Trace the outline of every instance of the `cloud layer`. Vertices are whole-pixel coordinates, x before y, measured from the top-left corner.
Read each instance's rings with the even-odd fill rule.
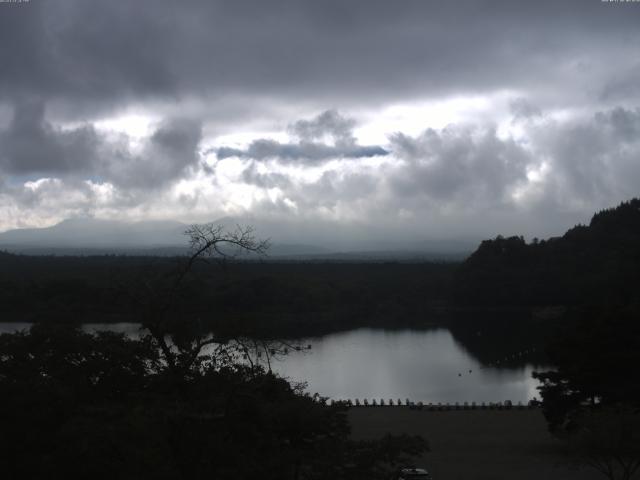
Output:
[[[0,229],[50,224],[71,216],[199,221],[232,214],[283,219],[298,225],[335,221],[345,226],[370,226],[392,238],[402,232],[415,238],[521,233],[541,236],[558,233],[597,210],[640,193],[640,5],[629,2],[543,1],[539,2],[483,1],[444,2],[363,0],[345,1],[284,0],[87,2],[83,0],[35,1],[0,5]],[[142,134],[128,119],[143,118]]]
[[[335,110],[328,110],[309,120],[301,119],[290,125],[288,129],[290,134],[297,138],[296,142],[283,143],[269,139],[255,139],[244,149],[232,148],[223,146],[213,150],[219,160],[231,157],[246,158],[260,161],[275,160],[284,163],[299,163],[316,164],[339,158],[350,159],[367,158],[388,155],[389,152],[380,146],[359,146],[353,134],[353,129],[356,123],[353,119],[343,117]]]
[[[0,94],[7,99],[16,94],[39,95],[47,99],[79,101],[85,107],[137,100],[150,100],[208,92],[217,94],[265,92],[278,97],[299,98],[310,95],[346,102],[411,96],[427,91],[435,95],[500,88],[545,91],[567,81],[578,82],[576,88],[592,84],[596,95],[613,97],[631,94],[638,77],[637,28],[640,13],[636,5],[612,5],[574,0],[530,2],[526,5],[508,1],[439,3],[407,0],[392,3],[382,0],[331,1],[279,0],[267,3],[259,0],[170,2],[166,0],[141,0],[136,2],[32,1],[27,6],[4,6],[0,20],[0,57],[6,67],[0,81]]]
[[[190,168],[198,165],[199,159],[197,148],[201,139],[201,127],[197,121],[176,118],[168,119],[158,126],[139,152],[134,153],[126,136],[110,136],[100,133],[90,124],[68,129],[57,128],[45,119],[44,103],[27,102],[15,105],[12,119],[8,127],[0,133],[0,170],[10,175],[34,176],[79,177],[90,178],[109,182],[118,187],[131,188],[157,189],[182,176]]]

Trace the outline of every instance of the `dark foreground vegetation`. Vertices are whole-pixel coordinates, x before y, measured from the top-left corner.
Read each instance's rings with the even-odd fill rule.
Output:
[[[256,363],[258,355],[272,356],[282,352],[284,343],[225,336],[192,319],[177,317],[184,300],[184,283],[194,276],[193,267],[199,259],[216,256],[221,243],[260,253],[266,246],[254,238],[249,229],[228,233],[211,226],[195,227],[189,232],[193,254],[178,269],[147,285],[146,296],[138,298],[136,307],[144,332],[135,339],[112,333],[86,334],[70,323],[36,323],[30,331],[0,336],[0,462],[3,478],[128,479],[346,479],[387,478],[394,467],[427,450],[427,443],[420,437],[398,436],[366,441],[351,441],[344,406],[328,406],[322,398],[308,396],[301,385],[292,385]]]
[[[588,226],[578,225],[561,237],[526,242],[522,237],[499,237],[486,241],[464,262],[373,263],[353,262],[291,262],[251,261],[199,262],[193,265],[191,276],[183,282],[176,296],[176,310],[181,316],[197,318],[218,328],[222,326],[263,336],[306,336],[362,326],[426,326],[458,319],[463,322],[480,311],[483,321],[501,309],[520,322],[534,317],[543,321],[546,312],[559,312],[586,305],[630,305],[638,302],[638,286],[640,282],[640,200],[634,199],[615,208],[596,213]],[[5,321],[65,321],[70,317],[82,322],[137,321],[141,302],[170,282],[183,265],[184,257],[140,257],[109,255],[80,257],[66,256],[24,256],[0,252],[0,314]]]
[[[640,468],[640,377],[637,370],[640,363],[640,313],[636,306],[616,306],[606,305],[572,310],[564,320],[564,324],[550,341],[548,356],[556,366],[555,370],[533,374],[543,383],[540,389],[543,400],[543,410],[551,432],[567,443],[572,461],[577,464],[590,466],[611,480],[619,479],[626,480],[633,478]]]
[[[229,346],[209,355],[202,355],[188,365],[182,361],[170,368],[151,336],[135,341],[113,333],[85,334],[72,327],[36,325],[29,334],[0,335],[0,420],[2,427],[0,438],[0,462],[3,479],[65,478],[72,479],[339,479],[385,478],[394,466],[425,450],[427,445],[421,438],[401,435],[368,441],[351,441],[344,407],[325,405],[322,400],[303,393],[302,389],[257,367],[239,363],[235,356],[239,349]]]
[[[578,225],[561,237],[527,243],[520,237],[502,238],[483,242],[456,273],[453,296],[457,305],[546,308],[555,312],[555,321],[547,325],[547,356],[555,370],[533,374],[542,382],[543,410],[551,432],[566,442],[573,462],[591,467],[609,479],[631,479],[640,469],[640,376],[637,371],[640,360],[640,199],[633,200],[595,214],[588,226]]]
[[[640,283],[640,199],[634,199],[618,206],[595,214],[587,226],[579,225],[567,231],[563,236],[526,243],[522,237],[497,238],[482,242],[478,249],[462,264],[456,275],[453,296],[457,305],[490,306],[516,306],[523,307],[561,305],[572,307],[587,304],[608,304],[625,305],[639,303],[638,287]]]
[[[447,325],[485,363],[503,349],[546,342],[547,357],[556,369],[535,374],[542,383],[543,410],[551,431],[565,442],[577,463],[590,466],[611,479],[630,479],[640,468],[640,376],[636,371],[640,358],[640,199],[596,214],[588,226],[576,226],[561,237],[527,243],[520,236],[486,241],[464,263],[315,263],[311,264],[225,261],[225,251],[214,248],[221,242],[259,253],[266,248],[246,230],[228,234],[211,226],[189,231],[193,256],[180,258],[92,257],[31,257],[0,254],[0,310],[3,320],[38,321],[32,332],[0,336],[0,407],[3,429],[0,448],[4,470],[15,478],[67,477],[72,478],[384,478],[392,467],[427,449],[424,439],[405,436],[365,442],[351,441],[343,406],[328,406],[255,364],[255,354],[277,355],[297,345],[290,339],[360,326],[394,327]],[[83,334],[75,327],[86,321],[135,321],[147,331],[139,340],[106,333],[95,335]]]
[[[596,213],[588,226],[576,226],[561,237],[527,244],[521,237],[499,238],[484,242],[457,272],[453,296],[457,304],[512,307],[516,306],[527,307],[556,306],[556,318],[547,332],[547,356],[556,369],[534,374],[542,383],[543,410],[551,431],[567,443],[572,461],[579,465],[587,465],[611,480],[633,478],[640,468],[640,376],[637,371],[640,360],[640,200],[634,199],[615,208]]]
[[[540,391],[543,401],[543,409],[550,431],[566,444],[569,463],[588,467],[610,480],[634,478],[640,469],[640,376],[637,371],[640,360],[640,200],[634,199],[615,208],[596,213],[588,226],[577,225],[561,237],[527,243],[521,237],[497,238],[483,243],[461,266],[456,273],[452,295],[457,305],[490,307],[528,309],[539,314],[540,326],[537,333],[544,332],[547,359],[555,370],[533,374],[542,384]],[[533,325],[537,320],[535,314],[529,317]]]

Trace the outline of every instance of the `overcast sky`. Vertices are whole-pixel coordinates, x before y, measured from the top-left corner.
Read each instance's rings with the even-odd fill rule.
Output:
[[[293,0],[166,1],[162,0],[25,0],[21,3],[0,3],[0,229],[51,225],[65,218],[88,217],[131,220],[166,219],[197,222],[232,216],[299,222],[302,226],[340,224],[418,238],[487,237],[500,233],[542,237],[558,234],[575,223],[588,221],[592,212],[640,194],[640,2],[567,1]]]

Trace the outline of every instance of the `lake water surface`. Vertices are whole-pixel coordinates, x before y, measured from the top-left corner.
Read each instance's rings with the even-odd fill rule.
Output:
[[[311,350],[293,351],[288,355],[272,361],[273,370],[295,382],[307,381],[310,392],[336,399],[383,399],[387,402],[389,398],[427,402],[494,402],[507,400],[525,402],[538,395],[536,388],[538,384],[530,375],[534,370],[543,368],[524,363],[520,367],[500,368],[483,366],[445,329],[421,330],[388,330],[364,328],[302,340],[303,345],[312,344]],[[134,336],[140,332],[137,324],[88,324],[83,328],[88,331],[97,330],[119,331]],[[30,327],[27,323],[0,323],[0,334]]]
[[[385,330],[364,328],[308,340],[312,345],[311,351],[296,352],[274,363],[274,370],[285,376],[297,381],[307,380],[309,391],[338,399],[384,398],[386,403],[388,398],[428,402],[484,402],[509,400],[525,402],[538,395],[536,388],[538,384],[531,376],[534,366],[526,364],[520,367],[505,369],[484,367],[458,344],[447,329],[427,330]]]

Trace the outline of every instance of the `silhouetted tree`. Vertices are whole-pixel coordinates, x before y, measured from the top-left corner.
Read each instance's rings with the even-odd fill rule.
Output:
[[[222,225],[205,224],[192,226],[184,233],[188,238],[190,253],[175,270],[160,280],[153,283],[146,281],[144,294],[136,297],[140,306],[142,328],[148,330],[163,355],[169,369],[183,373],[191,368],[205,347],[216,344],[226,343],[224,339],[218,338],[210,330],[210,326],[205,326],[197,319],[187,320],[180,315],[179,304],[180,296],[184,294],[183,288],[189,276],[193,274],[196,263],[210,260],[223,261],[242,253],[265,254],[269,245],[268,240],[260,240],[255,237],[252,227],[237,226],[235,230],[227,232]]]
[[[610,480],[630,480],[640,467],[640,416],[636,409],[622,406],[610,407],[597,407],[591,406],[581,408],[573,412],[571,425],[559,436],[567,441],[569,454],[578,466],[587,466],[595,469]]]
[[[624,304],[639,300],[637,287],[640,283],[640,199],[635,198],[614,208],[595,213],[588,226],[578,225],[568,230],[563,236],[540,240],[527,244],[522,237],[497,237],[493,240],[483,241],[476,251],[462,264],[456,275],[454,285],[454,296],[457,304],[469,306],[529,306],[561,305],[576,306],[595,302]]]
[[[349,428],[344,405],[327,406],[323,398],[309,396],[300,385],[293,385],[249,360],[251,339],[231,339],[208,332],[204,326],[180,316],[184,282],[194,274],[195,264],[205,257],[223,258],[234,253],[221,246],[260,253],[267,245],[254,239],[251,230],[241,229],[231,234],[212,226],[189,229],[193,251],[180,268],[144,285],[149,295],[141,300],[141,320],[147,331],[132,339],[117,333],[88,333],[73,324],[35,324],[30,331],[0,335],[0,465],[6,478],[127,479],[343,479],[384,478],[389,467],[428,448],[420,437],[387,437],[379,442],[355,442],[349,439]],[[267,348],[266,355],[276,353]]]
[[[548,356],[556,366],[555,370],[533,374],[542,382],[540,389],[543,400],[543,411],[553,434],[566,441],[574,460],[581,464],[593,467],[611,479],[629,479],[640,466],[640,381],[636,370],[640,360],[640,328],[637,309],[629,307],[615,309],[594,307],[581,309],[567,319],[563,332],[558,335],[549,347]]]

